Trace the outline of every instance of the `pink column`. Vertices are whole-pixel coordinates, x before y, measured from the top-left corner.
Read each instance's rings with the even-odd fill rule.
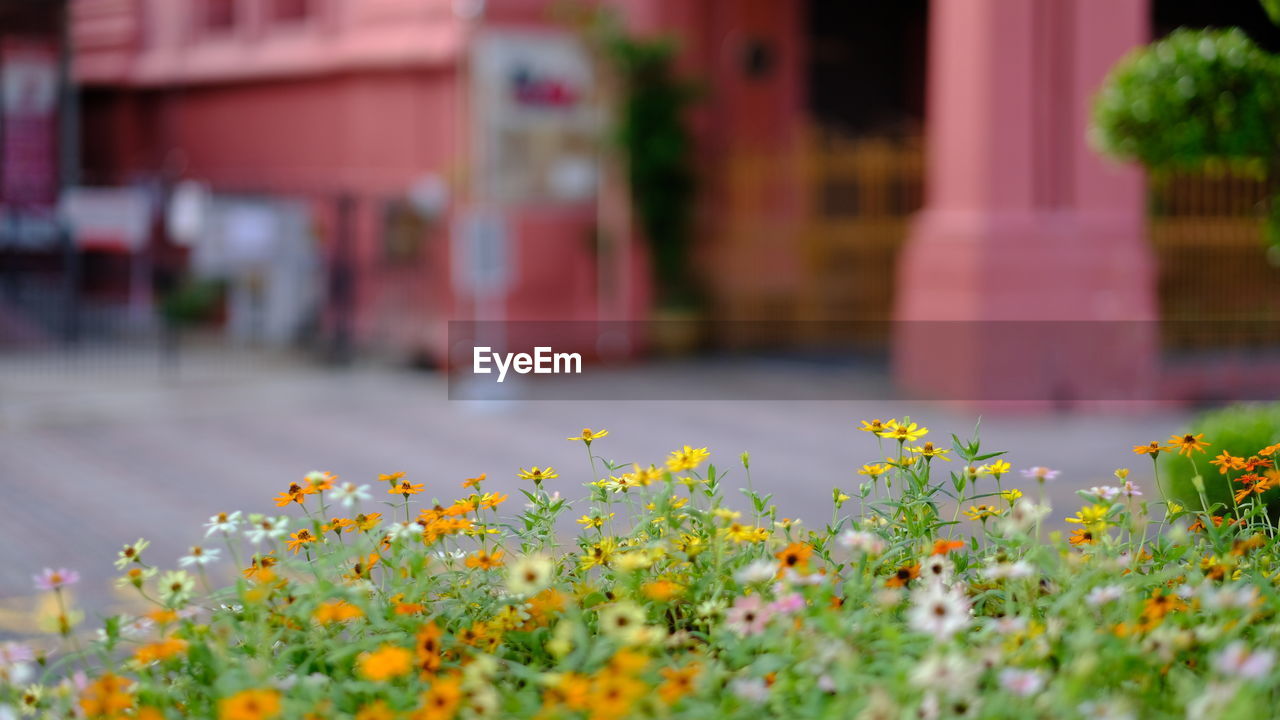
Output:
[[[931,5],[927,143],[927,200],[899,262],[894,369],[902,388],[926,398],[979,401],[1034,400],[1043,403],[1140,397],[1156,366],[1158,345],[1153,260],[1146,240],[1144,186],[1140,172],[1104,160],[1090,149],[1086,140],[1091,99],[1110,65],[1148,36],[1147,0],[1112,0],[1102,3],[1067,0],[936,0]]]

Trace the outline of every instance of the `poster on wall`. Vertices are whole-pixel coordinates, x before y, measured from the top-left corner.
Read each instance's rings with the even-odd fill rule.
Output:
[[[471,82],[475,128],[475,197],[500,205],[520,205],[579,202],[593,199],[596,195],[601,119],[595,71],[589,55],[578,39],[565,31],[488,29],[480,33],[472,47]]]
[[[58,53],[56,43],[45,40],[9,37],[0,37],[0,204],[22,211],[47,212],[54,206],[57,196],[57,145]]]

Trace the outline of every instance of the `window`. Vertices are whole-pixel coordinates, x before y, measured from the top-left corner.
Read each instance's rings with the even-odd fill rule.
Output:
[[[203,0],[203,29],[210,31],[226,31],[232,29],[236,23],[236,7],[238,0]]]
[[[289,22],[305,20],[311,15],[311,0],[273,0],[271,16],[274,21]]]

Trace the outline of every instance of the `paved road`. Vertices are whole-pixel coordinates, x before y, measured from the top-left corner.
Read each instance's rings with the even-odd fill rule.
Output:
[[[775,494],[782,514],[821,523],[829,512],[831,487],[855,485],[854,467],[877,459],[876,440],[855,430],[856,419],[911,414],[945,439],[950,431],[966,436],[978,418],[971,409],[901,402],[743,401],[699,402],[667,401],[462,403],[448,401],[446,383],[434,374],[381,368],[330,371],[279,359],[189,358],[177,377],[160,374],[147,358],[118,357],[77,363],[0,360],[0,631],[30,604],[30,574],[46,566],[79,568],[86,602],[95,608],[107,603],[115,553],[121,544],[143,535],[152,540],[151,560],[169,565],[202,535],[201,522],[221,510],[268,511],[271,496],[310,469],[332,470],[346,479],[368,481],[381,472],[403,470],[443,498],[453,497],[462,479],[485,471],[505,493],[517,489],[517,467],[551,464],[562,472],[561,485],[571,490],[588,472],[581,445],[564,440],[584,426],[609,428],[611,436],[595,445],[601,454],[620,461],[660,462],[668,450],[683,444],[709,447],[718,466],[733,467],[740,452],[750,449],[756,487]],[[992,448],[1010,449],[1013,466],[1046,465],[1063,471],[1052,490],[1059,511],[1074,503],[1074,490],[1105,481],[1114,467],[1133,464],[1138,482],[1149,485],[1149,470],[1128,450],[1132,444],[1166,436],[1182,427],[1188,416],[1175,410],[1122,411],[1111,408],[1084,414],[986,416],[982,421],[983,441]],[[667,398],[673,383],[768,382],[807,398],[825,377],[815,368],[776,361],[730,366],[722,362],[632,369],[609,381],[661,384]]]

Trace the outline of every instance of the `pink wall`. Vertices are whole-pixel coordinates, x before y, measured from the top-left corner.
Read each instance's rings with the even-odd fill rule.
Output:
[[[897,367],[901,380],[924,394],[975,399],[1010,393],[1034,397],[1074,393],[1097,396],[1100,385],[1120,391],[1150,381],[1156,357],[1154,267],[1146,239],[1143,179],[1136,170],[1102,161],[1086,144],[1086,129],[1091,98],[1109,66],[1148,36],[1146,0],[1114,0],[1105,4],[1062,0],[973,0],[964,3],[934,2],[931,7],[927,148],[927,199],[899,265]],[[1076,325],[1011,324],[1007,321],[1079,321]]]

